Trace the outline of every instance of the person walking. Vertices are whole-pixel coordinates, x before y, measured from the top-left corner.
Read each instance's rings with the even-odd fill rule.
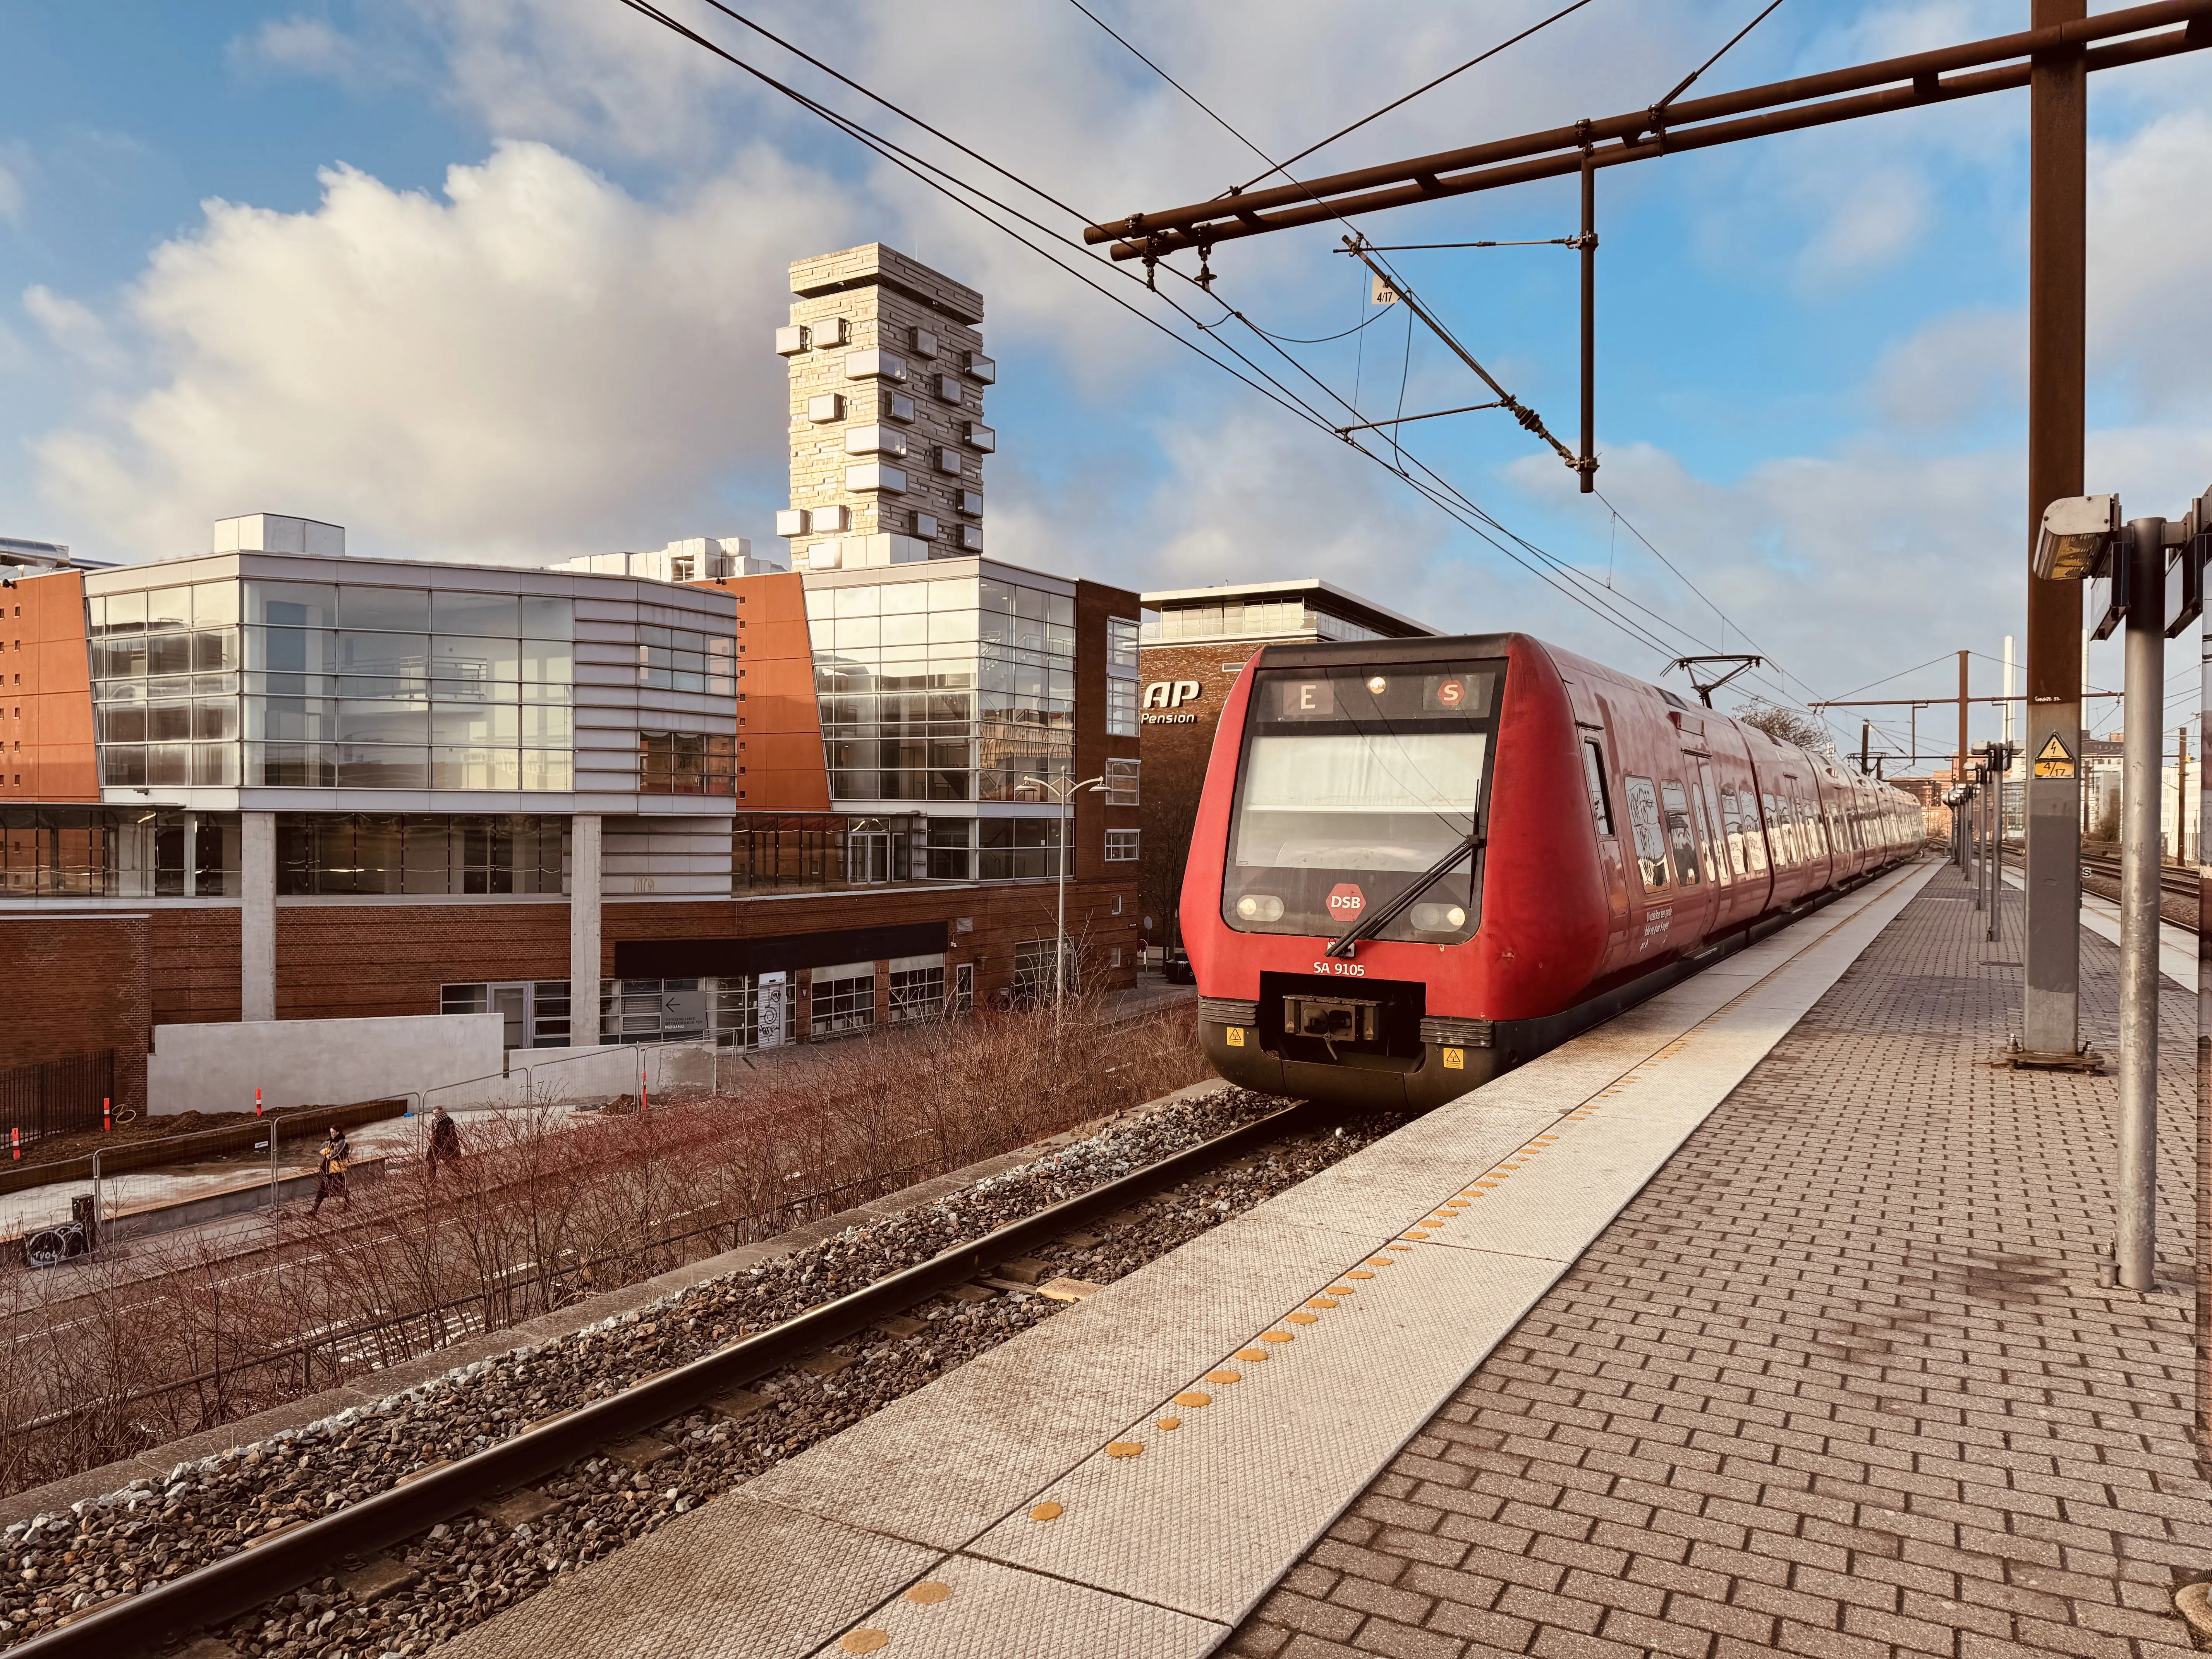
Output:
[[[442,1104],[435,1109],[433,1118],[428,1150],[428,1173],[434,1181],[441,1163],[458,1164],[463,1155],[463,1147],[457,1125]]]
[[[349,1146],[343,1128],[333,1124],[319,1152],[319,1187],[311,1214],[318,1213],[325,1200],[335,1196],[340,1200],[342,1209],[350,1210],[346,1174],[350,1160]]]

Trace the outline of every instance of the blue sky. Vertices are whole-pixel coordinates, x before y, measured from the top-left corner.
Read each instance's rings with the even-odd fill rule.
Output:
[[[198,549],[214,516],[265,507],[344,521],[361,551],[533,561],[712,532],[769,544],[784,489],[782,366],[768,348],[791,258],[864,240],[885,240],[984,289],[1000,371],[987,532],[994,556],[1143,587],[1319,574],[1454,629],[1525,629],[1644,675],[1664,659],[1540,583],[1392,479],[774,94],[609,0],[403,0],[72,7],[0,0],[12,95],[0,112],[0,532],[67,539],[91,556],[141,559]],[[1511,531],[1599,578],[1682,651],[1755,641],[1789,673],[1765,689],[1832,696],[1942,657],[1887,690],[1948,690],[1956,647],[1995,655],[2021,624],[2025,96],[2006,95],[1610,171],[1601,185],[1600,483],[1619,520],[1502,415],[1457,416],[1408,428],[1418,454]],[[1207,196],[1263,164],[1063,0],[911,7],[776,0],[750,15],[1084,212],[1105,216]],[[2121,489],[2132,513],[2175,511],[2212,473],[2212,331],[2191,285],[2212,258],[2212,58],[2197,55],[2099,76],[2093,91],[2091,487]],[[1542,5],[1345,7],[1116,0],[1100,13],[1263,151],[1285,155],[1525,26]],[[1310,174],[1648,105],[1752,15],[1749,0],[1595,0],[1570,19],[1302,164]],[[1576,424],[1574,256],[1544,246],[1399,255],[1405,273],[1487,366],[1565,434]],[[1796,4],[1782,8],[1699,84],[1714,90],[2024,27],[2017,4]],[[1369,319],[1363,280],[1319,227],[1218,249],[1218,295],[1274,334],[1321,337]],[[1351,339],[1286,349],[1371,418],[1478,398],[1467,372],[1393,312]],[[1377,241],[1543,238],[1574,229],[1575,186],[1565,180],[1424,207],[1364,224]],[[678,15],[889,137],[950,155],[693,0],[671,0]],[[1103,274],[1136,306],[1181,323],[1121,275]],[[1171,282],[1207,322],[1221,309]],[[2092,681],[2118,683],[2099,647]]]

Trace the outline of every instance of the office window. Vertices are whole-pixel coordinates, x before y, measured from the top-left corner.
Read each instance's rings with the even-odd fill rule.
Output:
[[[945,966],[941,956],[934,957],[895,958],[889,966],[889,1023],[894,1026],[915,1024],[945,1016],[948,1012],[945,994]]]
[[[570,1042],[569,986],[564,981],[520,981],[446,985],[441,988],[441,1014],[499,1012],[504,1018],[502,1045],[506,1049],[567,1047]]]
[[[0,806],[0,894],[10,898],[216,896],[238,892],[240,819],[238,813],[188,812],[173,809]]]
[[[1109,757],[1104,763],[1104,803],[1110,806],[1135,806],[1139,805],[1139,761],[1134,758]]]
[[[1057,855],[1060,825],[1057,818],[989,818],[978,821],[978,876],[984,880],[1049,879],[1058,874]]]
[[[862,963],[813,970],[809,1031],[812,1040],[819,1041],[872,1030],[875,1023],[875,977],[873,963]]]
[[[559,895],[562,890],[568,821],[551,816],[344,813],[279,813],[276,818],[276,887],[279,896],[479,894]]]
[[[926,846],[927,878],[933,879],[966,881],[975,878],[975,820],[961,818],[932,818],[927,821]]]
[[[1133,676],[1139,670],[1139,624],[1134,620],[1116,617],[1107,620],[1108,652],[1107,659],[1109,673],[1118,670]]]
[[[1105,832],[1104,860],[1109,862],[1133,862],[1138,860],[1139,831],[1135,829],[1109,829]]]
[[[726,635],[707,634],[697,630],[640,624],[638,630],[638,684],[644,687],[730,696],[735,693],[734,638]]]
[[[1018,1003],[1027,1004],[1050,999],[1055,988],[1054,968],[1054,940],[1048,939],[1017,944],[1013,994]],[[1064,988],[1070,992],[1077,990],[1079,958],[1074,939],[1065,940]]]
[[[645,732],[641,733],[641,793],[674,795],[731,795],[734,790],[734,736],[726,734]]]
[[[1109,678],[1106,685],[1106,729],[1109,736],[1133,737],[1139,734],[1139,682],[1133,678]]]

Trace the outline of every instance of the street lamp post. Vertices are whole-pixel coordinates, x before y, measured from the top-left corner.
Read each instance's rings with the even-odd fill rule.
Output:
[[[1060,830],[1057,872],[1055,951],[1054,988],[1055,1018],[1066,988],[1066,888],[1071,836],[1070,805],[1073,793],[1085,790],[1103,791],[1104,781],[1103,777],[1077,781],[1070,780],[1049,781],[1031,776],[1021,779],[1020,787],[1039,788],[1052,796],[1059,805]]]

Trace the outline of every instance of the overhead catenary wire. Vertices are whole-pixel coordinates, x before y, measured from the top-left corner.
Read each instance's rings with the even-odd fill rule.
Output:
[[[1590,0],[1575,0],[1571,3],[1504,40],[1301,150],[1237,188],[1237,194],[1251,187],[1271,173],[1280,172],[1460,75],[1537,33],[1589,3]]]
[[[1650,108],[1655,118],[1661,116],[1674,101],[1782,3],[1784,0],[1771,0],[1768,4],[1706,60]]]
[[[1084,256],[1084,264],[1097,262],[1086,250],[1034,218],[940,166],[873,133],[702,36],[647,0],[620,2],[814,112],[854,140],[984,221],[1139,319],[1316,428],[1338,436],[1323,416],[1284,383],[1215,333],[1207,335],[1235,363],[1224,361],[1117,295],[976,204],[981,201]],[[1339,440],[1399,477],[1457,523],[1561,594],[1659,655],[1674,654],[1677,648],[1613,604],[1602,603],[1578,589],[1589,579],[1500,523],[1400,445],[1392,446],[1395,461],[1352,440]],[[1672,621],[1630,599],[1632,605],[1666,629],[1698,644],[1709,643]],[[1310,380],[1311,374],[1232,307],[1230,313]],[[1075,210],[993,162],[988,166],[1073,216]],[[934,135],[936,130],[871,91],[870,99]],[[1161,295],[1172,309],[1201,332],[1219,325],[1204,325],[1170,295]],[[736,16],[717,0],[708,0],[718,10]],[[963,154],[978,154],[948,138]],[[1333,401],[1342,404],[1341,396],[1325,387]]]
[[[1289,163],[1276,164],[1261,148],[1231,123],[1222,117],[1195,94],[1170,75],[1126,37],[1109,26],[1093,12],[1081,3],[1081,0],[1070,0],[1074,5],[1118,44],[1172,87],[1180,94],[1247,148],[1261,156],[1262,160],[1268,161],[1272,170],[1282,173],[1282,176],[1294,184],[1297,182],[1285,170]],[[1456,342],[1453,340],[1449,332],[1439,321],[1428,318],[1425,313],[1422,313],[1425,319],[1443,337],[1447,343],[1486,381],[1490,384],[1493,391],[1498,392],[1504,405],[1512,411],[1522,425],[1544,438],[1564,454],[1566,453],[1558,441],[1544,429],[1540,422],[1534,419],[1533,411],[1528,411],[1493,380]],[[1681,573],[1653,546],[1632,523],[1630,526],[1632,532],[1664,564],[1687,585],[1721,619],[1723,629],[1723,638],[1721,643],[1724,646],[1726,642],[1726,629],[1734,625],[1731,621],[1711,600],[1695,587],[1694,584],[1689,583],[1686,577],[1682,577]],[[1360,254],[1365,247],[1365,240],[1351,223],[1340,215],[1334,215],[1352,234],[1347,241],[1357,245],[1347,247],[1347,251]],[[1693,80],[1728,50],[1755,25],[1759,19],[1755,18],[1752,25],[1748,25],[1711,58],[1698,70],[1694,72],[1690,79]],[[1233,307],[1227,307],[1230,315],[1234,318],[1255,334],[1268,341],[1271,345],[1274,343],[1273,337],[1253,323],[1239,311]],[[1395,421],[1389,423],[1391,434],[1392,454],[1402,460],[1402,447],[1398,439],[1396,428],[1399,423]],[[1790,696],[1785,684],[1774,684],[1771,688],[1787,702],[1796,703],[1802,700]],[[1274,346],[1279,354],[1284,356],[1286,362],[1291,362],[1318,386],[1322,384],[1301,365],[1296,364],[1296,360],[1290,357],[1289,354],[1281,352],[1279,346]],[[1495,55],[1496,52],[1504,50],[1504,46],[1509,46],[1536,31],[1532,28],[1504,43],[1485,56]],[[1397,291],[1410,295],[1410,289],[1395,272],[1389,272],[1391,279],[1398,284]],[[1401,373],[1401,382],[1397,411],[1401,416],[1405,382],[1405,377]],[[1570,6],[1565,10],[1553,15],[1552,18],[1546,20],[1547,23],[1566,15],[1570,11],[1578,9],[1578,6]],[[1782,676],[1784,681],[1796,677],[1788,675],[1778,662],[1775,672]],[[1407,362],[1409,368],[1411,337],[1411,321],[1410,317],[1408,320]],[[1211,298],[1211,282],[1215,279],[1209,278],[1203,285]],[[1698,639],[1694,635],[1686,635],[1701,644],[1708,644],[1711,642]],[[1346,435],[1343,429],[1332,427],[1332,430],[1340,436]],[[1608,501],[1607,507],[1618,516],[1618,509]],[[1822,720],[1822,724],[1829,724],[1814,711],[1807,711],[1814,713],[1814,718]],[[1171,273],[1179,276],[1184,275],[1170,266]],[[1462,67],[1471,67],[1474,62],[1482,61],[1478,58]],[[1578,245],[1580,238],[1569,239]],[[1355,408],[1351,411],[1356,416],[1360,412]],[[1497,527],[1504,534],[1504,528],[1502,525]],[[1474,505],[1470,501],[1466,503],[1470,508]],[[1739,627],[1736,631],[1741,635],[1744,631]],[[1804,690],[1809,691],[1812,688],[1805,685]],[[1215,323],[1211,328],[1217,328],[1220,325]],[[1770,12],[1774,8],[1771,4],[1767,9]],[[1778,4],[1780,0],[1774,0],[1774,4]],[[1612,592],[1609,582],[1607,588]],[[1395,468],[1392,470],[1402,471],[1402,468]],[[1381,264],[1384,263],[1377,261],[1370,263]],[[1387,271],[1388,266],[1384,264],[1383,267]],[[1686,81],[1683,84],[1686,86],[1689,82]],[[1310,150],[1301,154],[1310,154]],[[1343,402],[1339,397],[1336,401]],[[1332,391],[1330,396],[1336,396]],[[1202,328],[1209,325],[1200,325]],[[1238,187],[1243,189],[1249,185]],[[1543,23],[1535,27],[1541,27]],[[1761,13],[1761,18],[1766,14]],[[1800,684],[1804,685],[1801,679]],[[1748,635],[1743,636],[1748,639]],[[1267,176],[1263,173],[1261,177]],[[1662,651],[1662,654],[1668,654]]]

